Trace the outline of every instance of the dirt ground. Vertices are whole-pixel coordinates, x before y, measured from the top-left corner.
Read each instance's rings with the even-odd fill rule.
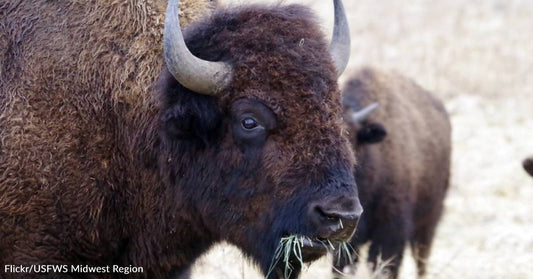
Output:
[[[521,161],[527,154],[533,154],[533,0],[362,0],[352,1],[344,0],[349,15],[352,35],[352,55],[349,67],[342,79],[346,78],[353,70],[362,65],[370,65],[403,73],[436,94],[444,101],[451,116],[453,128],[453,166],[452,183],[446,202],[446,211],[438,231],[429,264],[428,278],[504,278],[519,279],[533,278],[533,178],[527,176],[521,167]],[[192,274],[195,279],[263,278],[255,268],[231,245],[219,245],[196,263]],[[324,32],[331,33],[332,9],[330,1],[301,1],[296,2],[308,4],[315,8],[323,20]],[[311,265],[302,277],[306,279],[330,278],[328,261],[323,259]],[[400,278],[415,278],[415,268],[410,254],[407,250]],[[372,274],[363,268],[355,278],[373,278]],[[221,3],[244,3],[249,1],[225,0]]]

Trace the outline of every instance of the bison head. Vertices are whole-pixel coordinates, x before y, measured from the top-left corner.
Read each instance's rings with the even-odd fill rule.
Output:
[[[370,114],[379,107],[379,103],[373,103],[362,108],[350,101],[345,94],[344,103],[344,118],[349,127],[349,134],[352,135],[350,139],[355,147],[361,146],[367,144],[379,143],[385,139],[387,132],[383,124],[367,120]]]
[[[167,11],[165,26],[165,55],[167,67],[161,78],[160,99],[161,171],[178,209],[193,216],[186,224],[202,238],[213,241],[226,240],[236,245],[260,264],[261,268],[266,272],[281,238],[291,235],[307,236],[310,240],[305,243],[304,252],[305,260],[311,260],[325,251],[317,251],[318,240],[345,241],[352,236],[362,211],[352,170],[354,159],[347,140],[343,135],[342,111],[337,78],[347,64],[349,49],[349,34],[341,2],[335,1],[336,21],[333,42],[328,46],[311,12],[303,6],[270,7],[256,6],[218,11],[208,19],[188,28],[183,36],[178,23],[176,1],[170,1]]]

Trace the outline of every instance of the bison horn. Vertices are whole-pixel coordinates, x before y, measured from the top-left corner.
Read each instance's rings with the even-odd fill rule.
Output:
[[[348,63],[350,55],[350,32],[344,8],[341,0],[334,0],[334,8],[335,14],[334,27],[332,39],[329,49],[330,49],[330,53],[337,71],[337,75],[340,76],[345,69]]]
[[[168,69],[175,79],[185,87],[195,92],[206,95],[216,95],[229,85],[232,77],[233,69],[228,63],[220,62],[215,62],[203,60],[193,55],[186,46],[181,29],[178,12],[179,0],[169,0],[165,16],[164,35],[164,49],[165,61]]]
[[[360,110],[351,114],[351,121],[354,123],[360,123],[366,120],[366,119],[373,111],[379,107],[379,104],[377,103],[373,103]]]

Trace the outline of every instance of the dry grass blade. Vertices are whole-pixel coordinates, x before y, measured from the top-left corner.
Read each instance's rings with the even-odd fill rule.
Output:
[[[349,264],[353,264],[355,259],[354,259],[352,255],[356,252],[354,248],[352,247],[350,243],[346,242],[344,242],[340,244],[338,249],[334,253],[336,257],[336,264],[339,265],[341,261],[341,260],[345,260],[345,262]]]
[[[301,267],[304,267],[305,265],[303,261],[302,250],[304,237],[295,235],[290,236],[281,238],[280,242],[275,252],[270,266],[265,278],[269,278],[270,275],[280,263],[283,263],[283,274],[284,278],[290,278],[290,276],[294,270],[294,266],[290,262],[291,258],[295,258],[299,263]]]

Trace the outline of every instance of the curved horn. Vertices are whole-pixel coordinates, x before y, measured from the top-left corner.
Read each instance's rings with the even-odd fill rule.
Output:
[[[379,107],[379,104],[377,103],[373,103],[360,110],[355,112],[352,112],[350,116],[353,123],[359,123],[364,121],[373,111]]]
[[[345,69],[348,63],[350,55],[350,32],[344,8],[341,0],[334,0],[333,3],[334,3],[335,19],[333,34],[329,49],[332,58],[337,71],[337,75],[340,76]]]
[[[225,88],[227,87],[231,80],[233,69],[228,63],[220,62],[213,62],[200,59],[192,54],[188,49],[185,43],[181,29],[178,13],[179,0],[169,0],[165,16],[164,35],[164,52],[166,65],[171,74],[185,87],[197,93],[208,95],[216,95]]]

